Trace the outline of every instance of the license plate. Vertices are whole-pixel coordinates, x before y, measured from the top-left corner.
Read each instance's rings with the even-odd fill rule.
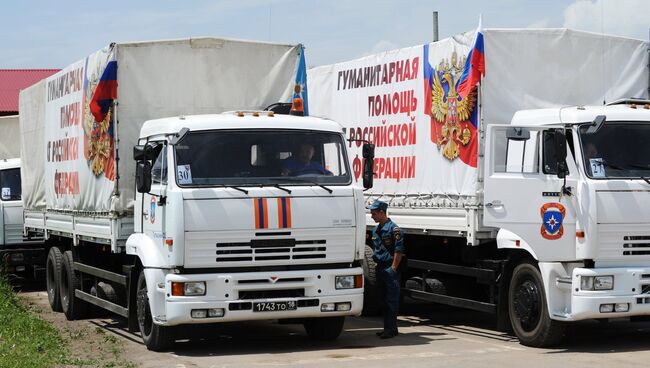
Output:
[[[296,310],[297,306],[295,301],[285,301],[281,302],[253,302],[253,312],[268,312],[283,311]]]

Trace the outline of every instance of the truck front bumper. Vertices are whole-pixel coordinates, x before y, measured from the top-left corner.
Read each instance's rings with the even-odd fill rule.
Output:
[[[297,319],[318,317],[349,316],[360,315],[363,304],[363,287],[351,289],[335,289],[335,276],[362,275],[362,268],[352,268],[272,272],[194,274],[177,274],[169,273],[164,276],[164,289],[159,282],[156,291],[164,293],[164,313],[154,313],[154,321],[158,324],[171,326],[175,325],[275,319]],[[172,296],[172,282],[185,282],[206,282],[206,293],[202,296]],[[205,310],[224,312],[222,317],[198,317],[191,312]],[[274,311],[255,311],[255,303],[272,303],[265,306],[279,309]],[[336,305],[349,303],[349,310],[337,310]],[[331,305],[335,306],[333,311],[324,311]]]
[[[650,315],[650,268],[635,268],[575,268],[572,273],[570,283],[567,277],[563,283],[558,281],[557,286],[566,288],[570,287],[570,304],[564,313],[556,311],[553,315],[553,319],[572,321],[590,319],[627,317],[645,315]],[[583,278],[591,278],[595,281],[597,277],[603,277],[608,280],[611,275],[613,282],[611,289],[598,290],[594,287],[584,289],[592,282],[583,282]]]

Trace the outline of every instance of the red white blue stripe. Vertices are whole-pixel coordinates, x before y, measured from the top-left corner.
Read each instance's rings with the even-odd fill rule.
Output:
[[[113,102],[113,100],[117,98],[117,61],[113,60],[108,62],[96,87],[90,102],[90,109],[97,123],[103,121],[107,116],[109,109]]]
[[[482,23],[482,19],[479,17],[479,24],[477,29],[473,46],[468,55],[463,71],[459,80],[457,91],[461,99],[464,99],[470,92],[480,81],[481,77],[485,75],[484,39],[483,36]]]

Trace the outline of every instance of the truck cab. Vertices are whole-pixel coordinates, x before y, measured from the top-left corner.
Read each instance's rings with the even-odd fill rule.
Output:
[[[42,245],[40,241],[36,241],[23,237],[23,205],[21,199],[22,191],[20,169],[20,158],[0,160],[0,265],[6,272],[26,275],[33,273],[42,268],[44,258],[42,254]]]
[[[520,111],[515,114],[510,125],[492,125],[488,127],[485,150],[484,224],[498,228],[497,248],[513,250],[525,255],[513,272],[509,293],[509,307],[510,319],[517,335],[529,345],[544,346],[561,335],[566,321],[650,315],[650,145],[650,104],[646,101],[625,100],[605,106],[591,107],[573,107]]]
[[[138,283],[138,312],[146,310],[140,327],[146,344],[153,349],[173,325],[268,319],[285,319],[303,322],[309,335],[321,339],[335,338],[341,331],[344,317],[361,314],[363,298],[363,281],[361,265],[365,239],[365,215],[362,189],[353,183],[343,132],[339,124],[324,119],[280,115],[269,112],[233,112],[216,115],[181,116],[144,122],[134,154],[137,163],[134,232],[126,241],[126,253],[137,257],[142,264],[143,275]]]

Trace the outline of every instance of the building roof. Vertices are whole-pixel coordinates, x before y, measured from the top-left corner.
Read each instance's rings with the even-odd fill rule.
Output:
[[[40,80],[50,76],[60,70],[58,69],[0,69],[0,113],[7,112],[18,112],[18,100],[20,90],[27,88]]]

